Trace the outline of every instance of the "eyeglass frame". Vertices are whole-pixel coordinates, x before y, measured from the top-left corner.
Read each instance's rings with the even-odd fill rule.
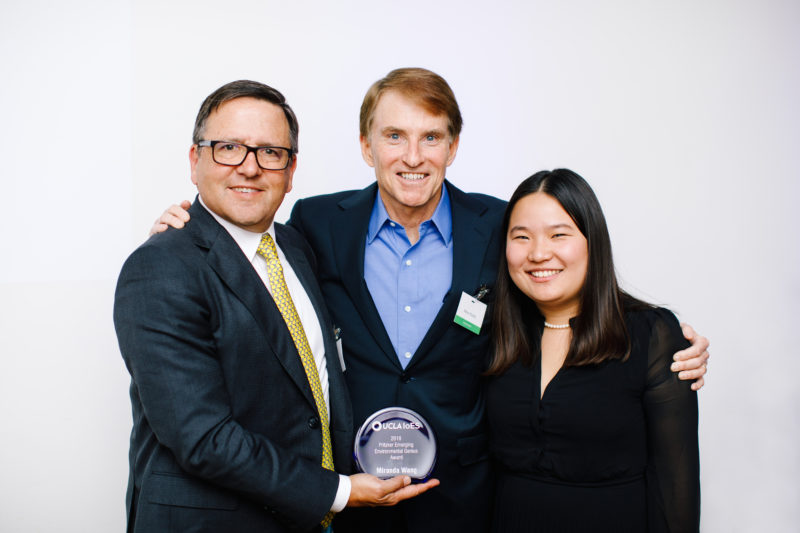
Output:
[[[198,147],[210,147],[212,150],[212,160],[216,163],[225,166],[239,166],[244,163],[250,153],[254,153],[255,160],[259,168],[263,170],[275,170],[273,171],[285,170],[290,165],[295,154],[294,150],[286,147],[266,145],[262,146],[250,146],[245,144],[232,141],[220,140],[203,140],[196,143]],[[257,150],[266,148],[276,148],[288,151],[288,157],[286,165],[281,168],[266,168],[260,164],[258,159]],[[240,163],[236,164],[227,163],[223,163],[216,160],[214,146],[221,143],[233,144],[247,148],[245,154]]]

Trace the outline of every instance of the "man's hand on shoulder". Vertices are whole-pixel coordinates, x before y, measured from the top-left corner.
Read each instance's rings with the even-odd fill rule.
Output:
[[[150,230],[149,235],[152,235],[163,232],[170,226],[177,229],[183,228],[190,218],[188,210],[192,203],[184,199],[180,204],[174,204],[165,210],[159,218],[154,223]]]
[[[674,355],[674,362],[671,366],[671,370],[675,372],[679,372],[678,377],[682,380],[696,380],[691,386],[692,390],[696,391],[704,386],[704,376],[707,371],[707,362],[710,356],[707,350],[709,346],[709,342],[707,338],[697,334],[689,324],[685,323],[681,323],[681,325],[684,336],[692,345],[685,349],[678,352]]]
[[[418,484],[412,484],[409,476],[397,476],[386,480],[382,480],[369,474],[360,473],[350,476],[351,490],[347,507],[388,506],[392,506],[402,501],[416,496],[440,484],[438,479],[431,479],[424,483]]]

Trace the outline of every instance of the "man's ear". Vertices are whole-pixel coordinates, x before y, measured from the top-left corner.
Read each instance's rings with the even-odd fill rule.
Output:
[[[197,185],[196,168],[198,162],[199,156],[199,148],[195,143],[190,147],[189,155],[191,174],[191,180],[193,184]]]
[[[460,137],[458,135],[455,139],[450,142],[450,152],[445,166],[450,166],[454,160],[458,149]]]
[[[286,189],[284,194],[288,193],[292,190],[293,182],[293,175],[296,169],[297,165],[297,157],[295,154],[292,158],[292,161],[285,171],[287,172],[287,184]]]
[[[360,142],[363,160],[371,167],[374,167],[374,160],[371,147],[371,143],[369,137],[360,136]]]

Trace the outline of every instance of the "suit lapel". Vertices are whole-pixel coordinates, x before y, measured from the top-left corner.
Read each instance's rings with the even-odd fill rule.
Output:
[[[312,406],[316,405],[296,348],[281,314],[259,276],[233,239],[213,218],[202,206],[195,202],[189,212],[195,224],[190,224],[187,229],[193,228],[197,245],[208,249],[207,261],[209,265],[251,313],[264,334],[265,340],[264,347],[271,351]]]
[[[334,244],[334,253],[338,270],[345,288],[348,292],[360,316],[383,353],[397,369],[401,368],[393,347],[364,279],[364,264],[367,228],[377,192],[377,184],[373,184],[349,197],[338,204],[340,211],[334,219],[331,229],[331,239]]]
[[[302,250],[298,248],[295,242],[287,236],[287,231],[284,225],[275,223],[275,229],[277,242],[304,288],[317,314],[318,320],[322,327],[325,327],[325,317],[321,315],[320,310],[324,304],[319,292],[311,289],[316,286],[316,281],[313,276],[312,268]],[[327,334],[324,336],[327,341]]]
[[[454,249],[453,258],[453,280],[451,289],[448,299],[455,299],[456,307],[462,290],[474,295],[481,285],[493,285],[496,279],[481,279],[480,276],[494,228],[491,223],[482,218],[487,209],[484,204],[474,199],[448,183],[448,190],[452,198],[453,236]]]
[[[446,182],[451,201],[453,241],[453,262],[452,285],[433,323],[427,332],[408,367],[419,363],[420,359],[437,344],[453,321],[463,291],[473,296],[481,285],[493,286],[495,279],[481,279],[480,275],[494,227],[481,216],[488,210],[485,205]]]
[[[281,224],[275,224],[275,229],[277,241],[295,273],[303,286],[315,310],[323,335],[326,364],[328,370],[329,400],[330,405],[329,416],[331,427],[351,428],[352,424],[352,415],[348,415],[349,411],[346,405],[349,401],[332,330],[332,324],[312,267],[309,263],[306,254],[288,234],[291,230]],[[296,239],[301,239],[301,235],[296,235]]]

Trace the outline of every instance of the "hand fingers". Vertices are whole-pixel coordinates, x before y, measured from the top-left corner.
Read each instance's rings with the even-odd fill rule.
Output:
[[[382,486],[381,488],[387,495],[395,492],[410,484],[411,480],[409,476],[404,476],[400,475],[402,476],[397,476],[381,481]]]
[[[164,231],[170,226],[179,229],[183,228],[190,218],[190,216],[187,211],[192,204],[188,201],[184,200],[179,204],[174,204],[167,209],[155,222],[150,230],[149,235],[153,235]]]
[[[432,479],[425,483],[413,485],[409,476],[396,476],[385,481],[368,474],[360,473],[350,476],[351,484],[350,498],[347,505],[352,507],[375,506],[392,506],[399,502],[416,496],[438,485],[438,479]]]
[[[402,487],[387,495],[385,501],[380,505],[385,505],[387,506],[394,505],[404,500],[415,497],[425,492],[430,489],[439,485],[439,479],[431,479],[424,483],[418,484],[412,484]]]
[[[683,335],[687,340],[691,342],[692,346],[675,354],[675,361],[681,360],[690,359],[695,357],[708,349],[709,345],[708,338],[698,335],[690,325],[682,322],[681,325]]]
[[[675,355],[675,362],[671,363],[670,369],[673,371],[692,370],[707,366],[707,362],[710,357],[709,352],[705,351],[696,357],[686,358],[680,361],[678,357],[681,352]]]
[[[699,379],[691,384],[691,389],[695,391],[696,391],[703,387],[704,385],[704,379],[705,378],[701,377]]]
[[[438,479],[431,479],[426,482],[419,484],[411,484],[401,489],[395,493],[400,498],[398,501],[416,496],[425,492],[439,485],[440,483]]]
[[[187,212],[182,210],[179,206],[174,205],[166,211],[156,220],[149,233],[151,235],[165,231],[170,226],[180,230],[190,218]],[[174,213],[171,211],[175,209]]]
[[[691,389],[696,391],[704,386],[704,380],[703,376],[707,373],[707,361],[711,355],[705,350],[700,356],[683,361],[674,361],[670,367],[672,371],[679,371],[678,378],[682,380],[695,380],[691,385]],[[678,354],[675,355],[677,360]]]
[[[675,353],[674,358],[675,361],[683,361],[702,356],[705,351],[706,353],[709,346],[707,338],[701,336],[697,336],[692,345],[685,349]]]
[[[187,202],[183,201],[181,205],[174,204],[167,209],[161,217],[160,221],[165,223],[169,223],[165,218],[176,219],[181,221],[184,223],[189,221],[190,217],[187,211],[188,207],[184,208],[183,205]]]
[[[680,322],[680,326],[683,334],[685,338],[691,342],[696,335],[696,333],[692,327],[692,326],[684,322]]]
[[[678,373],[679,379],[684,380],[694,380],[702,378],[707,372],[707,367],[704,365],[699,366],[701,367],[695,369],[689,370],[685,370]]]
[[[147,236],[151,236],[157,233],[160,233],[166,230],[168,226],[165,224],[159,222],[157,219],[151,228]]]
[[[183,228],[188,220],[188,213],[185,213],[185,216],[168,212],[164,212],[158,220],[157,223],[164,224],[179,229]]]

